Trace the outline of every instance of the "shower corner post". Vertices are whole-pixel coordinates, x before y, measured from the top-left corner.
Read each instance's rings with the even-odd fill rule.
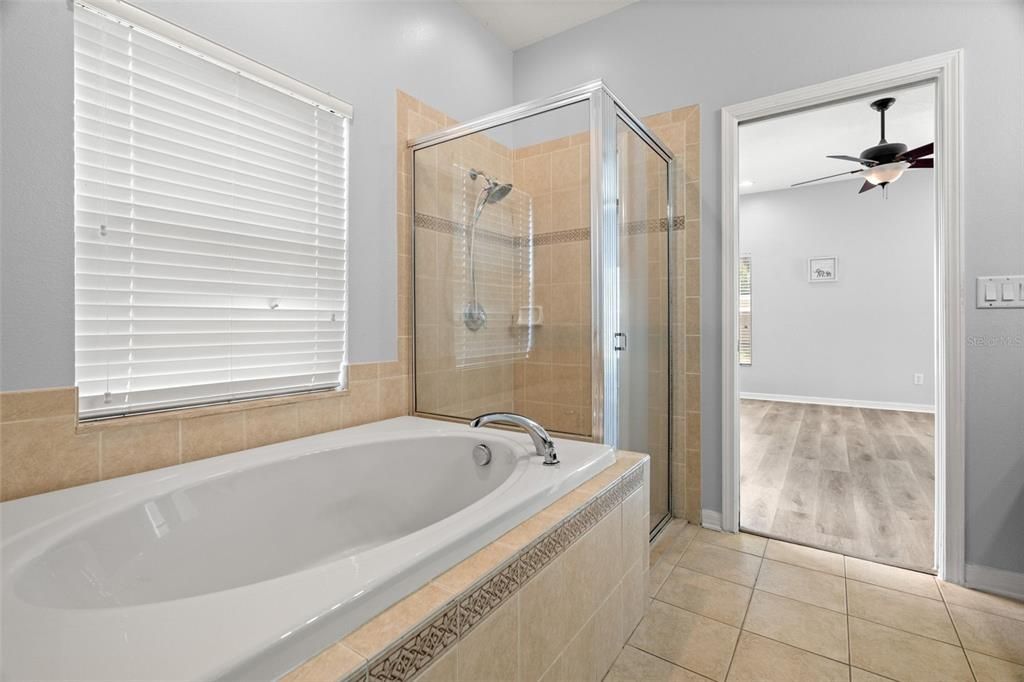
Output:
[[[405,148],[409,158],[410,169],[409,188],[410,213],[408,217],[410,233],[410,276],[409,291],[410,295],[409,308],[409,333],[410,337],[409,352],[409,368],[410,374],[408,404],[410,416],[419,416],[418,402],[417,345],[418,341],[417,326],[417,267],[416,263],[417,221],[416,190],[416,152],[418,148],[411,139],[407,139]]]
[[[594,441],[615,445],[618,439],[618,413],[616,408],[617,366],[615,355],[609,352],[612,336],[617,331],[619,294],[616,278],[618,259],[618,175],[616,129],[617,118],[616,103],[603,86],[590,93],[591,121],[591,229],[590,234],[592,273],[591,282],[592,304],[592,407],[593,415],[592,436]]]

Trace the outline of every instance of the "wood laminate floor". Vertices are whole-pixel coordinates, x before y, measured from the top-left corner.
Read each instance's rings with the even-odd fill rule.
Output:
[[[934,487],[934,419],[932,414],[752,400],[741,400],[741,528],[857,557],[923,570],[933,569]]]

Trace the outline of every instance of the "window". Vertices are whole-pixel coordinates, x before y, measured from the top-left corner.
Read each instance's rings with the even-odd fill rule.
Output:
[[[343,102],[124,3],[98,0],[75,8],[75,175],[76,379],[81,417],[100,417],[344,386],[347,326],[346,263],[348,134],[351,108]]]
[[[751,255],[742,255],[739,262],[739,343],[738,347],[739,357],[739,365],[744,366],[751,366],[752,359],[751,293],[752,289],[751,268]]]

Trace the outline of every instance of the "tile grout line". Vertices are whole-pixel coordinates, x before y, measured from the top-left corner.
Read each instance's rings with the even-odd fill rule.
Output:
[[[941,588],[936,579],[935,586],[939,593],[943,605],[952,626],[961,650],[967,663],[970,672],[975,681],[977,681],[977,675],[975,672],[969,656],[967,656],[967,651],[963,644],[956,622],[952,615],[950,607]]]
[[[752,586],[751,592],[738,633],[736,642],[734,646],[726,672],[725,678],[727,681],[731,671],[743,632],[746,632],[745,627],[750,608],[756,589]],[[755,579],[755,586],[760,574],[761,568],[765,562],[762,556]]]
[[[707,676],[697,671],[665,658],[655,653],[649,651],[637,645],[629,644],[628,641],[626,646],[630,646],[644,653],[669,664],[676,668],[679,668],[707,678]]]
[[[945,601],[942,599],[936,599],[914,592],[907,591],[907,590],[880,584],[876,582],[872,582],[847,576],[846,580],[878,588],[890,590],[902,594],[927,599],[931,601],[938,602]]]
[[[846,606],[847,645],[848,666],[849,665],[848,671],[849,677],[852,682],[852,671],[853,667],[852,654],[852,638],[850,626],[850,604],[848,586],[849,582],[846,576],[845,563],[845,557],[843,563],[843,577],[844,591]]]
[[[887,628],[902,633],[907,634],[934,642],[960,648],[965,649],[962,645],[954,644],[948,641],[902,628],[889,623],[882,622],[871,618],[860,615],[854,616],[848,613],[848,620],[851,618]]]

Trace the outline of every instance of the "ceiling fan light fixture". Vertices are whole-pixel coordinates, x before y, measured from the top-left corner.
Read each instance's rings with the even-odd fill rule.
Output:
[[[898,180],[910,165],[907,161],[897,161],[872,167],[863,171],[863,175],[867,181],[874,185],[884,185]]]

